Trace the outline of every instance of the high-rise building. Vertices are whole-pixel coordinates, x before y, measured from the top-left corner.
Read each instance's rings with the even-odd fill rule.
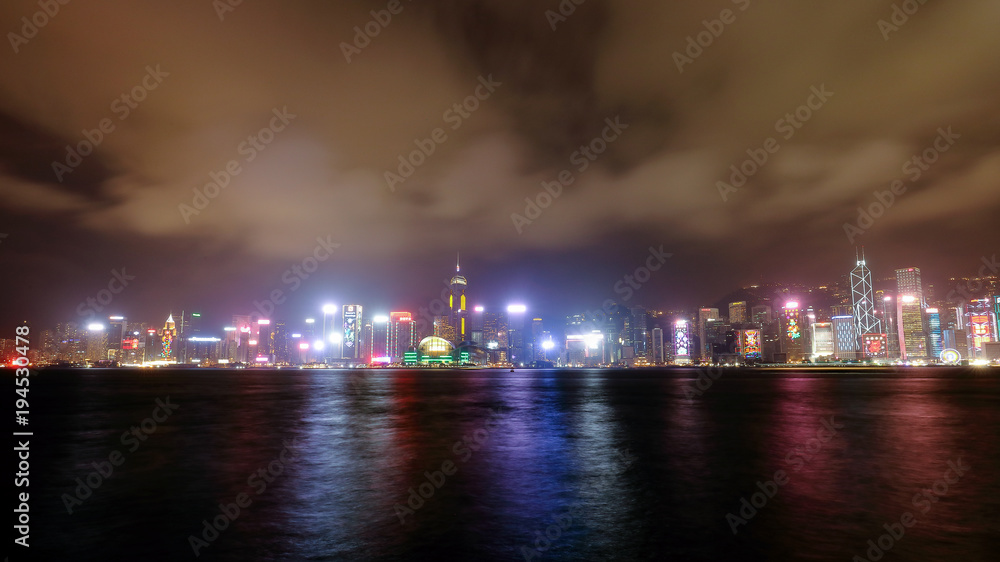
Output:
[[[528,350],[528,354],[534,361],[545,360],[545,355],[543,346],[544,338],[543,322],[541,318],[533,318],[531,326],[531,336],[530,349]]]
[[[907,294],[901,294],[897,300],[897,319],[900,354],[903,360],[912,360],[927,358],[927,342],[922,313],[923,309],[918,296]]]
[[[392,359],[390,349],[390,322],[391,318],[387,316],[378,315],[373,317],[372,324],[371,353],[367,359],[369,363],[391,363]]]
[[[123,342],[128,335],[127,328],[127,321],[125,317],[121,316],[113,316],[109,318],[109,327],[107,333],[107,348],[109,352],[116,360],[122,360],[122,350]]]
[[[288,349],[288,335],[285,322],[274,322],[272,335],[273,345],[273,354],[275,363],[281,365],[290,364],[290,357]]]
[[[363,328],[363,306],[351,304],[342,306],[343,329],[342,342],[341,340],[342,350],[341,357],[350,361],[357,361],[362,359],[362,347],[363,341],[361,332]]]
[[[469,336],[471,341],[481,348],[484,348],[486,344],[484,337],[485,308],[481,305],[473,307],[473,308],[469,318],[470,330]]]
[[[835,316],[831,319],[834,335],[834,356],[843,360],[853,360],[858,358],[859,340],[856,330],[856,324],[854,316],[845,316]]]
[[[460,261],[456,261],[456,274],[450,281],[449,309],[450,313],[449,319],[449,323],[454,327],[455,333],[453,344],[457,345],[469,339],[467,319],[466,297],[465,292],[467,285],[467,280],[460,272]]]
[[[416,348],[418,343],[416,329],[416,324],[413,320],[412,314],[408,312],[392,312],[390,315],[388,341],[388,354],[393,363],[402,363],[406,352],[412,348]]]
[[[173,347],[174,339],[177,335],[176,326],[172,313],[171,313],[165,322],[164,326],[159,333],[162,345],[162,351],[160,360],[169,361],[175,359],[175,353]]]
[[[832,322],[816,322],[811,325],[812,338],[811,336],[811,354],[813,359],[823,358],[833,356],[835,352],[835,336]]]
[[[805,358],[804,335],[802,316],[798,302],[791,301],[786,303],[782,310],[781,325],[782,331],[781,348],[781,352],[785,354],[789,362],[800,362]]]
[[[738,354],[745,360],[756,360],[762,358],[762,350],[761,329],[745,329],[739,331],[739,339]]]
[[[652,337],[652,363],[659,365],[665,363],[663,331],[660,327],[654,327],[651,333]]]
[[[699,349],[699,357],[704,361],[711,359],[711,348],[706,335],[706,328],[709,320],[715,320],[719,319],[719,310],[716,308],[700,308],[698,318],[698,333],[700,346]]]
[[[927,350],[928,354],[931,359],[938,359],[944,349],[943,335],[940,314],[938,308],[927,308],[925,312],[926,324],[925,331],[927,335]]]
[[[748,321],[747,316],[747,301],[740,301],[729,304],[729,321],[731,325],[735,325],[744,323]]]
[[[856,266],[851,272],[850,276],[851,280],[853,313],[858,337],[862,337],[866,334],[873,333],[882,333],[881,323],[875,313],[875,307],[871,279],[871,273],[867,266],[863,254],[856,262]]]
[[[689,364],[691,361],[692,348],[691,347],[691,334],[690,325],[687,320],[677,320],[674,324],[674,336],[673,340],[674,348],[675,363],[680,364]]]
[[[994,323],[991,318],[993,311],[992,301],[988,299],[977,299],[969,302],[966,306],[966,321],[969,337],[970,357],[983,358],[984,344],[996,341],[993,329]]]
[[[509,360],[512,364],[523,364],[531,359],[527,355],[526,329],[525,325],[526,319],[525,315],[527,308],[523,305],[510,305],[507,309],[507,328],[508,338]]]
[[[646,309],[640,306],[631,307],[630,329],[629,330],[631,342],[636,357],[648,357],[649,349],[648,315]]]
[[[923,287],[921,277],[921,272],[919,268],[905,268],[896,270],[897,295],[913,295],[917,300],[917,302],[922,308],[926,306]]]

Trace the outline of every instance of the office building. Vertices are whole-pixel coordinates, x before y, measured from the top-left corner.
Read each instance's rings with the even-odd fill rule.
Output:
[[[361,305],[351,304],[342,306],[343,332],[341,340],[341,357],[350,362],[359,362],[362,358],[363,339],[362,330],[364,325],[363,318],[363,308]]]
[[[736,325],[744,323],[748,321],[747,314],[747,301],[740,301],[729,304],[729,323],[732,325]]]

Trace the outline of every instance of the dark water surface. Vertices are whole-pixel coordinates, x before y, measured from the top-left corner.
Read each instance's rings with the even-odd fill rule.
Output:
[[[195,560],[191,536],[204,540],[198,560],[850,560],[880,542],[889,549],[883,560],[998,560],[1000,547],[1000,378],[996,369],[939,369],[876,371],[727,371],[699,396],[692,394],[698,369],[662,371],[319,371],[101,370],[41,371],[31,379],[31,556],[8,546],[11,560]],[[219,508],[242,500],[251,502],[230,523]],[[79,487],[96,468],[112,474],[89,476],[96,489]],[[121,435],[154,415],[137,436]],[[217,519],[222,530],[205,531],[203,522]],[[155,400],[178,406],[168,416]]]

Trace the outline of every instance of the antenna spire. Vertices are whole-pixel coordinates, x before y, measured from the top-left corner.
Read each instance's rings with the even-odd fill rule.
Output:
[[[460,253],[461,252],[457,253],[456,266],[456,271],[457,273],[460,272]]]

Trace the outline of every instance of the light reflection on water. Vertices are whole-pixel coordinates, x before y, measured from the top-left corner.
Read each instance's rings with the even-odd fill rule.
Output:
[[[890,560],[991,560],[1000,549],[1000,450],[1000,379],[988,371],[932,370],[887,373],[726,371],[702,396],[687,399],[698,370],[666,371],[365,371],[44,371],[35,380],[37,458],[33,457],[33,553],[52,559],[192,560],[188,538],[243,492],[253,501],[201,554],[199,560],[519,560],[537,546],[536,560],[721,560],[850,560],[908,511],[918,520],[891,549]],[[60,497],[120,445],[119,434],[149,415],[156,398],[169,396],[180,407],[70,516]],[[733,534],[727,518],[781,469],[789,480]],[[299,455],[257,495],[247,478],[270,464],[293,438]],[[914,504],[914,495],[932,486],[959,457],[972,468],[935,501]],[[452,475],[437,474],[449,462],[455,466]],[[818,433],[833,422],[836,434]]]

